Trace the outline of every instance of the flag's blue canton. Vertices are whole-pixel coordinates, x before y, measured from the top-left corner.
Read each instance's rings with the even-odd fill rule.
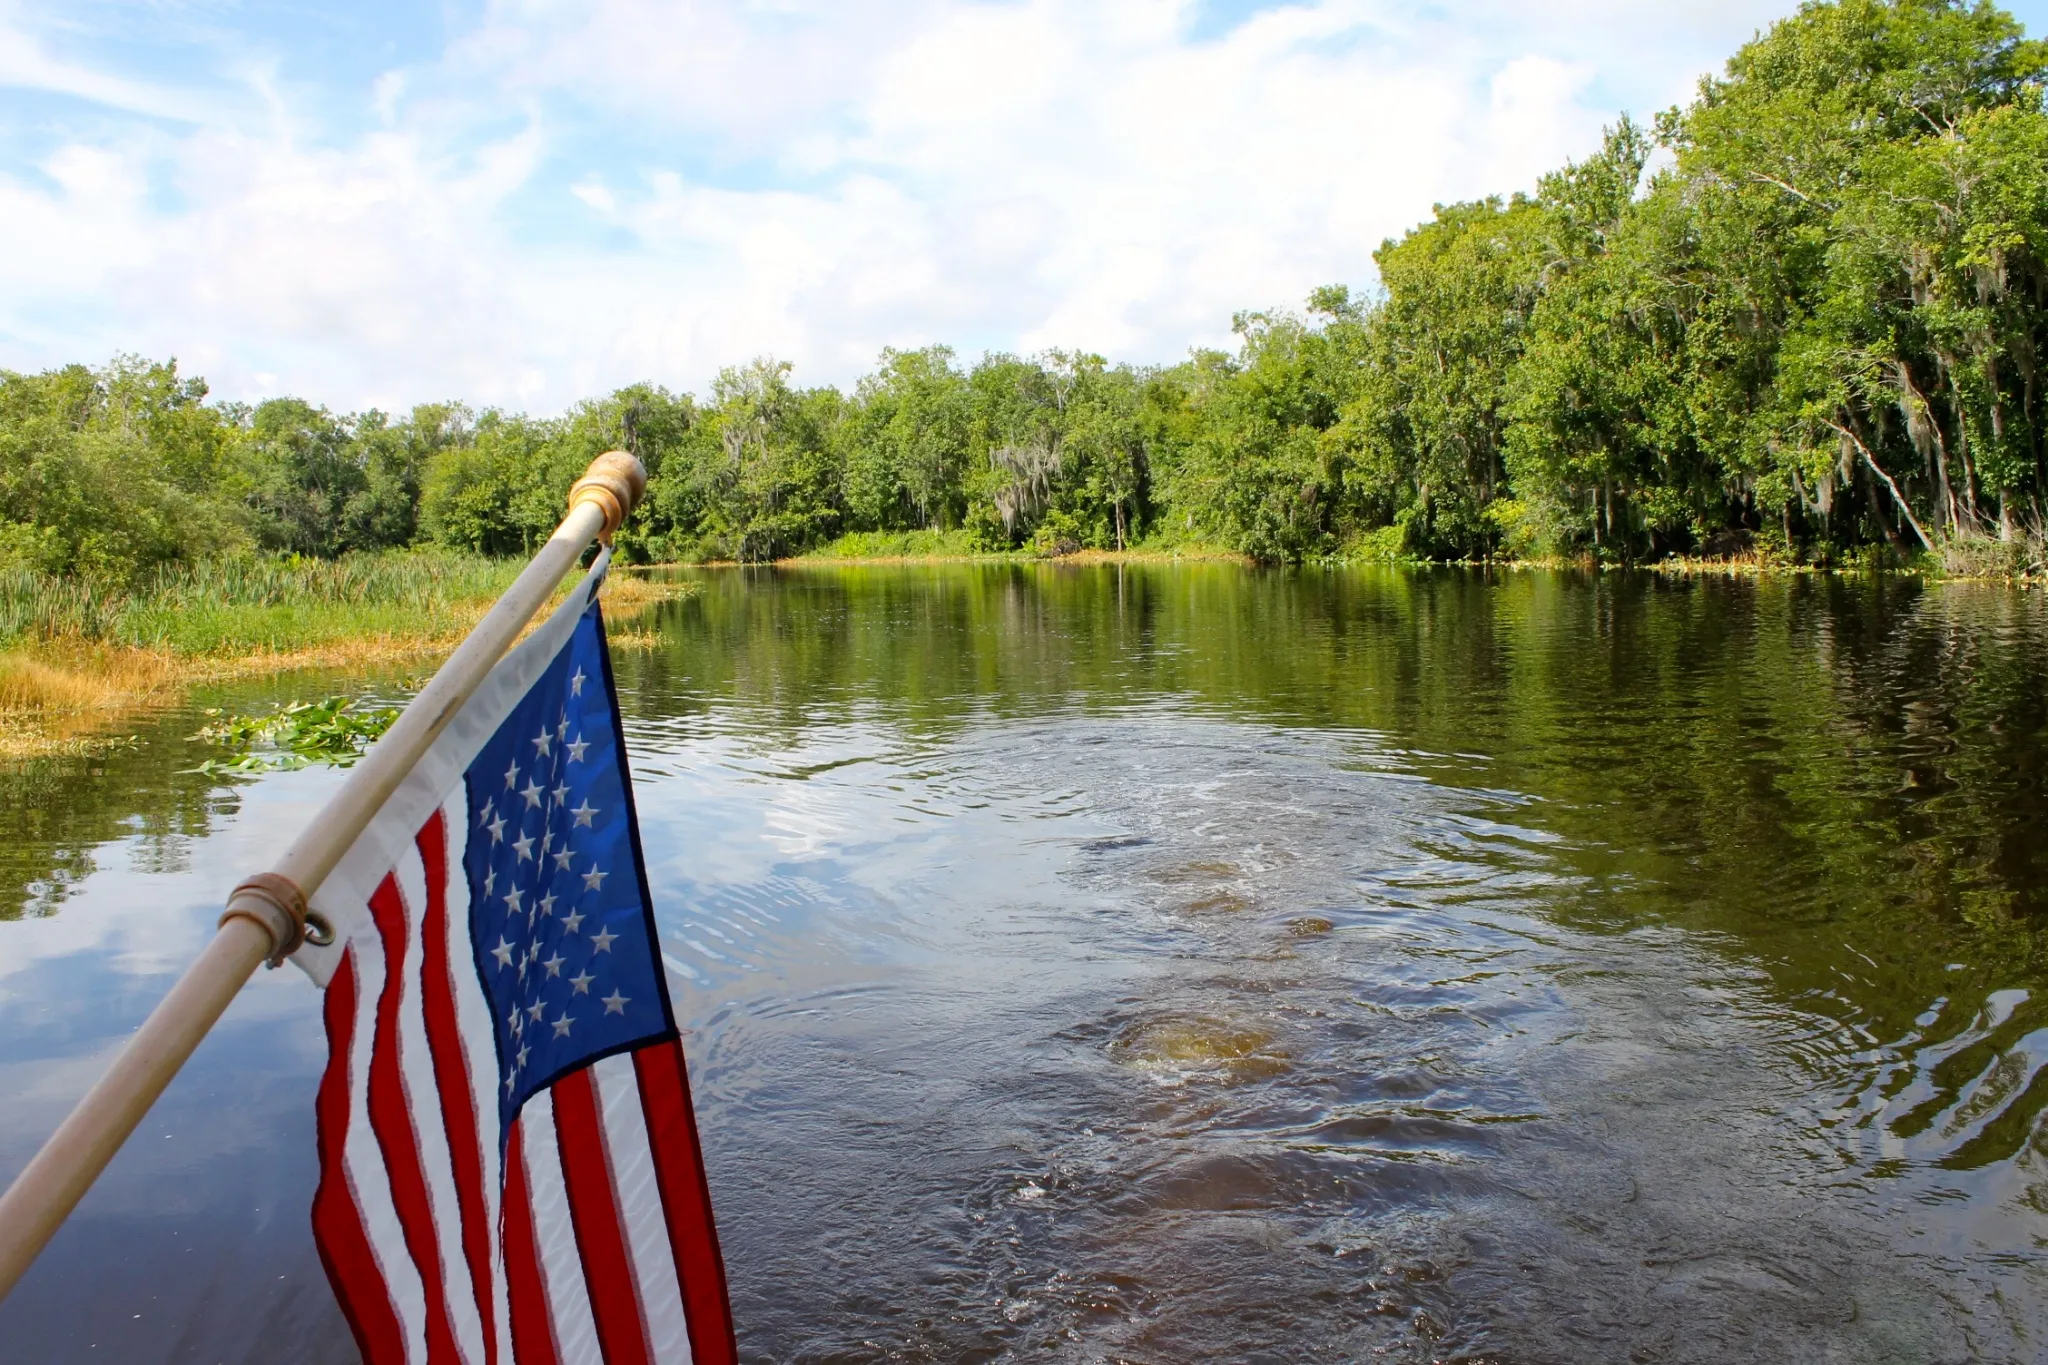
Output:
[[[505,1130],[529,1096],[582,1065],[630,1046],[673,1034],[632,830],[601,626],[594,606],[580,621],[569,643],[466,771],[470,824],[464,861],[471,899],[470,922],[477,966],[493,1010]]]

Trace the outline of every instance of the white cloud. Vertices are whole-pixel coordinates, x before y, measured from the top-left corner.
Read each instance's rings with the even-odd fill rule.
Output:
[[[78,135],[0,172],[0,364],[36,366],[130,350],[176,355],[231,397],[292,390],[341,407],[453,397],[546,410],[639,377],[699,389],[717,366],[768,351],[797,361],[800,380],[850,382],[885,344],[1078,345],[1137,360],[1172,360],[1192,344],[1225,343],[1234,308],[1295,304],[1317,283],[1370,280],[1370,251],[1444,201],[1528,187],[1539,172],[1593,147],[1615,93],[1669,103],[1768,16],[1694,3],[1668,7],[1656,47],[1612,39],[1639,11],[1602,0],[1547,7],[1544,29],[1495,0],[1425,21],[1388,2],[1333,0],[1267,11],[1215,40],[1193,41],[1185,0],[663,5],[631,0],[574,6],[502,2],[435,60],[381,75],[352,94],[363,128],[327,127],[253,49],[206,113],[183,125],[155,119]],[[169,107],[147,87],[54,59],[0,25],[0,79],[151,114]]]
[[[36,37],[0,11],[0,87],[70,96],[118,110],[155,117],[196,121],[208,116],[207,103],[190,95],[140,82],[65,60],[50,53]]]

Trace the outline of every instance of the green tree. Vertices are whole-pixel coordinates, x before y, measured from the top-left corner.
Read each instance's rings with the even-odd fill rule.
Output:
[[[1924,0],[1847,0],[1809,5],[1742,49],[1688,111],[1668,113],[1660,123],[1694,203],[1708,292],[1741,302],[1742,343],[1722,347],[1729,364],[1748,373],[1756,398],[1723,459],[1758,482],[1756,492],[1834,521],[1837,486],[1862,493],[1868,524],[1897,541],[1903,524],[1920,541],[1981,530],[1990,496],[2009,534],[2015,500],[2039,498],[2039,468],[2028,469],[2039,406],[2018,374],[2041,341],[2030,308],[2001,307],[2038,268],[2038,197],[2029,148],[2036,145],[2044,51],[1993,5]],[[1979,443],[1988,449],[1992,489],[1976,456]]]
[[[1369,317],[1358,392],[1343,412],[1342,439],[1357,474],[1357,495],[1373,517],[1400,526],[1407,547],[1427,553],[1476,554],[1491,548],[1494,531],[1483,510],[1504,488],[1507,379],[1521,352],[1529,319],[1538,299],[1551,245],[1549,215],[1534,201],[1520,197],[1438,208],[1434,221],[1375,252],[1385,293]]]
[[[155,364],[124,356],[99,371],[76,365],[32,376],[0,371],[0,562],[43,572],[71,572],[118,581],[157,564],[232,551],[247,542],[233,452],[239,436],[231,412],[205,405],[205,383],[178,375],[175,362]]]
[[[959,526],[966,511],[963,485],[970,420],[968,381],[954,365],[951,347],[932,346],[913,351],[883,350],[880,369],[859,383],[843,429],[846,507],[862,529],[953,528]]]
[[[713,383],[710,403],[680,449],[666,460],[667,485],[656,508],[672,523],[675,542],[692,544],[695,554],[757,562],[799,552],[831,534],[841,517],[836,499],[840,474],[833,450],[844,402],[835,390],[798,390],[789,384],[790,364],[762,357],[747,365],[723,370]]]

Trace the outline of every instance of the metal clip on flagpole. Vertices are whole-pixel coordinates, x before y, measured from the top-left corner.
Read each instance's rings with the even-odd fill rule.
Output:
[[[592,540],[609,541],[646,489],[646,471],[635,456],[616,450],[599,456],[570,490],[567,516],[518,578],[350,774],[335,796],[270,869],[234,888],[214,938],[0,1199],[0,1299],[7,1295],[261,962],[276,966],[324,926],[307,923],[307,902],[414,765],[544,604]]]

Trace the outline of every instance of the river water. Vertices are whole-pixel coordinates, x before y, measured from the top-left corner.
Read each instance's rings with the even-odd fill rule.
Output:
[[[2048,957],[2048,606],[2040,592],[1888,579],[1738,581],[1645,576],[1031,565],[705,572],[615,646],[652,884],[688,1048],[745,1359],[752,1361],[2028,1362],[2048,1354]],[[324,1057],[314,990],[291,971],[260,974],[0,1315],[0,1361],[353,1361],[310,1241],[313,1088]],[[199,697],[108,750],[17,768],[0,791],[0,1179],[11,1175],[206,937],[222,892],[287,838],[337,782],[324,770],[224,781],[195,774],[197,705],[250,706],[347,687],[389,696],[398,679],[295,678]]]

